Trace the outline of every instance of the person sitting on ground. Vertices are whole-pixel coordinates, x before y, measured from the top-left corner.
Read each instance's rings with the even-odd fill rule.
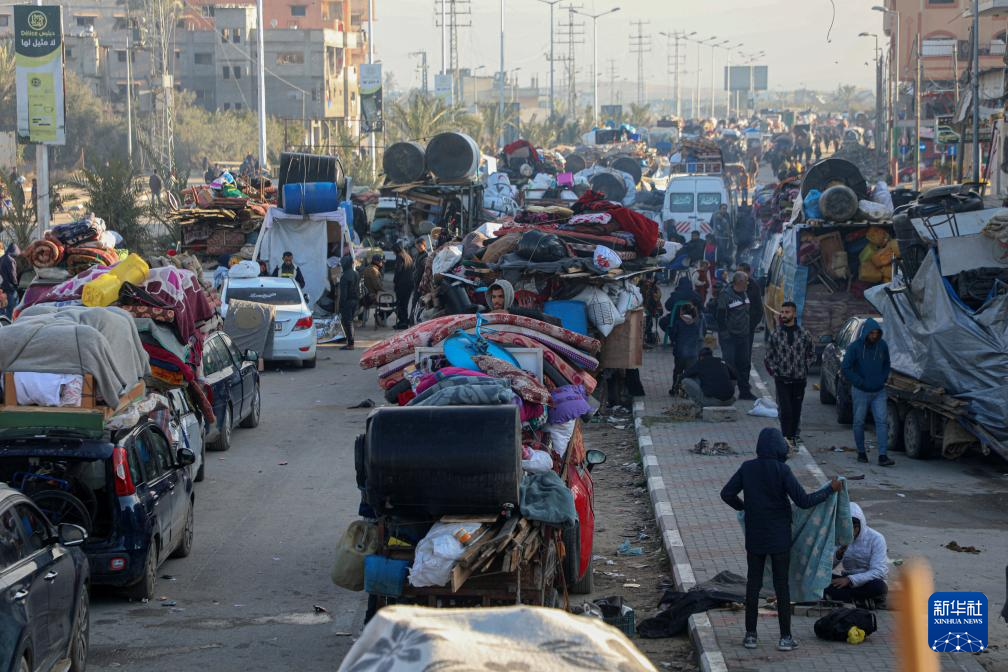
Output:
[[[720,492],[722,500],[737,511],[744,511],[745,545],[747,560],[747,574],[744,648],[757,649],[757,621],[759,600],[767,557],[771,559],[773,585],[777,600],[780,637],[777,647],[778,651],[791,651],[798,646],[791,634],[791,608],[789,586],[792,511],[789,500],[801,508],[809,509],[827,500],[831,490],[837,493],[843,485],[835,476],[830,483],[812,494],[807,493],[786,464],[789,446],[778,428],[764,428],[759,435],[756,448],[757,458],[744,462]]]
[[[699,360],[684,371],[682,382],[682,387],[688,397],[702,407],[707,406],[726,406],[734,403],[734,395],[736,375],[733,369],[719,358],[714,357],[711,349],[706,347],[699,350]],[[670,393],[675,393],[673,388]]]
[[[836,563],[841,565],[841,575],[834,575],[831,584],[824,590],[824,598],[841,602],[854,603],[858,605],[876,606],[887,596],[888,588],[886,580],[888,575],[887,544],[882,534],[867,525],[866,518],[859,504],[850,502],[850,510],[852,519],[854,539],[850,546],[842,546],[837,549],[834,558]],[[875,604],[868,604],[869,599]]]
[[[695,265],[703,259],[706,243],[701,238],[699,230],[693,230],[690,234],[690,238],[689,242],[685,243],[680,253],[685,253],[689,260],[691,266]]]

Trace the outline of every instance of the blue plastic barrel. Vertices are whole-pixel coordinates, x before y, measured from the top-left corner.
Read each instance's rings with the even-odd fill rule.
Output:
[[[378,555],[369,555],[364,558],[365,592],[374,594],[398,597],[402,595],[409,565],[408,560],[394,559]]]
[[[585,303],[581,301],[563,300],[545,301],[543,313],[560,319],[563,327],[568,330],[584,335],[588,335],[588,323]]]
[[[284,211],[289,214],[300,215],[335,211],[340,207],[339,190],[334,182],[307,182],[305,183],[288,183],[284,185],[283,197]]]

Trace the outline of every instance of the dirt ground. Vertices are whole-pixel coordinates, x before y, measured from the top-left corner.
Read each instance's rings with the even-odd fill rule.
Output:
[[[585,425],[585,447],[603,450],[607,455],[607,461],[592,471],[595,493],[594,592],[587,596],[572,596],[572,607],[581,602],[620,595],[635,611],[637,622],[655,614],[658,601],[666,588],[671,586],[671,567],[663,546],[646,486],[636,442],[631,414],[627,411],[613,413],[599,411],[600,421]],[[635,636],[631,639],[659,670],[690,672],[698,670],[688,634],[673,638],[649,639]],[[616,550],[624,541],[643,550],[643,555],[620,556]]]

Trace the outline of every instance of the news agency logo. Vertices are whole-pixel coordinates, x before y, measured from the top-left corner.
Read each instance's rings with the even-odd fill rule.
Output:
[[[928,635],[931,648],[937,652],[961,652],[978,653],[986,648],[988,641],[988,601],[985,595],[979,592],[936,592],[931,595],[928,602],[929,621],[928,626]]]

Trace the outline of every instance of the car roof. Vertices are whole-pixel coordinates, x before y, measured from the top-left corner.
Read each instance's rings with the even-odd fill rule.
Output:
[[[229,278],[227,284],[230,287],[275,288],[288,288],[293,287],[297,288],[294,278],[262,276],[251,278]]]

